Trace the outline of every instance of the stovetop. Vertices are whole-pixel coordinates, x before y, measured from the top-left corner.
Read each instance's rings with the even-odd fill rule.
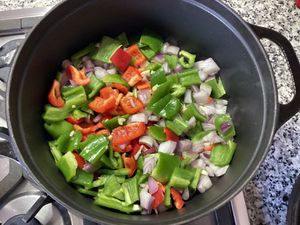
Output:
[[[32,224],[55,225],[97,225],[94,223],[86,220],[74,214],[47,197],[32,180],[28,174],[22,170],[22,166],[17,162],[16,157],[9,143],[0,138],[0,225],[17,224]],[[5,106],[4,102],[5,98],[6,83],[12,60],[14,55],[28,33],[32,28],[50,8],[37,8],[35,9],[26,9],[3,12],[0,12],[0,127],[6,127]],[[186,225],[197,225],[201,224],[212,225],[250,225],[244,198],[242,191],[231,201],[208,215]],[[39,210],[37,207],[41,201],[48,203]]]

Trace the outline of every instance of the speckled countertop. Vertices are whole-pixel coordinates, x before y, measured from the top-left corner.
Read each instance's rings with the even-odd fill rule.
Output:
[[[249,216],[252,224],[286,224],[286,215],[289,196],[296,178],[300,172],[300,115],[298,113],[278,130],[274,137],[272,145],[265,160],[257,172],[256,176],[251,180],[244,190]],[[294,47],[299,59],[300,57],[300,9],[295,8],[294,0],[222,0],[234,9],[248,22],[270,28],[280,32],[287,37]],[[268,54],[274,70],[279,94],[279,103],[286,103],[290,101],[293,95],[294,91],[292,79],[286,62],[278,47],[269,41],[263,40],[262,42]],[[9,9],[51,6],[62,0],[0,0],[0,11]]]

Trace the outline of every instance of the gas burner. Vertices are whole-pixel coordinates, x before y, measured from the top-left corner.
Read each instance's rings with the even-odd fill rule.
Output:
[[[36,219],[35,218],[33,219],[28,223],[25,221],[24,221],[23,217],[26,215],[21,215],[23,214],[19,215],[18,215],[11,218],[6,222],[2,225],[41,225],[41,223]]]

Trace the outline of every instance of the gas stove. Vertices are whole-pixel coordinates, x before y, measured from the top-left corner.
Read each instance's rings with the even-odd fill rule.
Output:
[[[77,215],[76,215],[48,197],[33,181],[18,162],[10,144],[4,140],[0,138],[0,225],[14,225],[25,224],[36,225],[40,224],[45,225],[97,225]],[[16,52],[34,25],[48,12],[50,8],[36,8],[32,9],[24,9],[0,12],[0,127],[7,127],[6,123],[5,108],[5,97],[6,83],[13,58]],[[244,198],[242,191],[232,200],[220,208],[202,218],[185,225],[197,225],[201,224],[212,225],[246,225],[250,224]]]

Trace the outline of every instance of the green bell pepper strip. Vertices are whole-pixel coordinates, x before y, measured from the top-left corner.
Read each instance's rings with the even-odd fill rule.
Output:
[[[99,192],[89,190],[84,188],[79,188],[81,187],[77,188],[77,191],[82,194],[91,196],[96,197],[97,197],[98,193]]]
[[[149,63],[145,68],[145,70],[155,71],[161,68],[161,64],[153,62],[151,63]]]
[[[163,41],[162,40],[159,36],[152,32],[147,30],[144,30],[142,34],[139,42],[142,44],[149,46],[154,52],[156,52],[160,51],[163,45]]]
[[[138,182],[138,184],[142,184],[148,181],[149,175],[147,174],[143,174],[139,177]]]
[[[83,57],[89,54],[95,50],[96,49],[96,45],[93,43],[90,44],[84,48],[77,52],[71,56],[71,60],[74,61],[80,60],[81,62],[82,57]]]
[[[108,83],[117,83],[123,85],[127,87],[129,87],[129,85],[120,75],[116,74],[111,74],[104,76],[102,79],[103,82]]]
[[[117,179],[115,175],[113,175],[109,177],[104,186],[103,194],[105,194],[107,196],[114,197],[120,200],[124,200],[124,192],[123,192],[121,184],[117,181]]]
[[[228,141],[228,144],[221,144],[217,145],[212,149],[210,157],[210,162],[217,166],[218,166],[222,167],[227,165],[230,164],[236,149],[236,143],[235,143],[232,141]]]
[[[220,136],[226,141],[230,139],[235,136],[236,132],[235,131],[234,125],[231,118],[229,114],[220,114],[222,115],[218,115],[215,119],[215,126],[219,135]],[[223,124],[226,124],[225,123],[230,127],[227,131],[223,133],[221,128]]]
[[[166,185],[165,188],[164,203],[164,204],[167,208],[171,207],[172,203],[171,200],[171,196],[170,189],[171,189],[170,185]]]
[[[149,60],[151,60],[156,54],[156,52],[151,49],[151,48],[147,46],[145,47],[140,48],[141,51],[144,56]]]
[[[76,174],[71,180],[72,183],[80,185],[88,188],[92,188],[93,176],[93,174],[91,174],[82,170],[78,169],[77,170]]]
[[[191,168],[190,171],[191,169],[194,173],[194,176],[189,186],[189,188],[190,188],[194,191],[196,190],[199,182],[202,170],[199,168]]]
[[[66,133],[70,133],[73,129],[73,126],[69,123],[63,120],[62,121],[56,122],[49,124],[45,123],[44,126],[48,133],[55,139],[59,137],[61,135]]]
[[[188,130],[189,127],[187,122],[186,122],[179,117],[176,118],[172,121],[167,120],[166,123],[166,127],[173,131],[176,135],[180,136],[181,135]]]
[[[85,103],[87,102],[87,98],[84,87],[82,86],[78,86],[76,87],[63,87],[62,90],[62,95],[65,100],[65,104],[63,108],[69,109],[71,111],[81,106]]]
[[[118,165],[117,168],[119,169],[123,168],[123,161],[121,156],[119,152],[114,152],[114,156],[117,160]]]
[[[107,181],[110,177],[111,175],[102,174],[97,180],[93,181],[92,186],[93,188],[100,187],[104,186]]]
[[[105,154],[101,156],[100,160],[103,164],[105,166],[108,168],[112,169],[116,169],[115,165],[113,165],[110,159],[109,159]]]
[[[173,173],[174,169],[180,165],[180,160],[177,155],[172,155],[164,153],[158,153],[158,156],[157,163],[151,174],[152,177],[156,180],[162,183],[166,183],[168,182],[170,178],[172,173]]]
[[[60,159],[62,156],[62,155],[61,151],[59,151],[53,142],[48,142],[50,149],[52,155],[54,159],[56,164],[57,164],[57,163]]]
[[[163,97],[152,105],[150,107],[148,104],[148,109],[154,113],[158,115],[159,115],[160,112],[165,108],[167,104],[171,101],[172,97],[169,93],[168,95],[164,96],[161,96]],[[151,100],[153,98],[152,96]]]
[[[189,69],[180,73],[178,73],[178,77],[179,81],[180,84],[187,87],[193,85],[198,85],[202,83],[202,82],[198,74],[198,71],[195,69]]]
[[[173,172],[171,176],[168,184],[169,186],[181,189],[183,189],[187,188],[190,184],[193,178],[194,178],[194,174],[192,171],[185,169],[177,167],[176,167]]]
[[[117,36],[116,39],[125,47],[129,46],[129,44],[127,36],[125,32],[123,32]]]
[[[118,167],[119,165],[117,160],[114,156],[114,151],[111,145],[109,147],[109,159],[111,163],[111,165],[113,166],[113,170],[114,169],[120,168]]]
[[[57,166],[63,174],[67,182],[71,181],[71,180],[76,174],[76,172],[78,165],[76,160],[75,157],[72,152],[68,152],[62,156],[57,163]]]
[[[93,134],[90,134],[85,141],[84,141],[79,144],[79,148],[81,151],[88,145],[97,139],[97,136]]]
[[[100,159],[103,154],[107,151],[109,142],[105,136],[103,135],[99,135],[95,140],[85,146],[82,150],[80,154],[83,158],[89,162],[89,163],[94,164]]]
[[[166,141],[166,134],[164,132],[164,128],[156,125],[148,127],[148,132],[150,136],[156,140],[161,141]]]
[[[194,103],[190,103],[183,112],[182,115],[183,119],[187,121],[191,119],[194,116],[197,121],[204,122],[206,119],[206,117],[200,113],[198,109],[197,108]]]
[[[187,156],[188,157],[185,157],[182,161],[181,159],[180,168],[181,168],[185,169],[190,163],[191,162],[191,158]]]
[[[78,119],[84,118],[89,116],[89,114],[85,112],[78,109],[75,109],[72,113],[72,115],[75,119],[80,120]]]
[[[195,55],[183,50],[182,49],[179,53],[180,58],[179,59],[179,64],[185,68],[191,68],[194,64],[196,57],[196,55]]]
[[[98,171],[102,174],[114,175],[119,176],[128,176],[129,170],[126,168],[122,168],[115,170],[105,169],[101,169]]]
[[[125,115],[113,117],[112,119],[109,119],[102,121],[103,126],[110,130],[111,131],[115,128],[119,126],[121,126],[125,124],[129,116],[128,114]]]
[[[150,80],[151,86],[152,87],[158,84],[158,85],[166,82],[167,81],[165,73],[165,71],[161,68],[157,70],[152,73],[151,76]]]
[[[186,88],[187,87],[182,86],[184,85],[178,84],[173,84],[171,90],[171,95],[178,98],[185,94]]]
[[[198,121],[196,124],[197,125],[193,128],[188,130],[188,132],[186,132],[186,135],[191,139],[197,134],[200,132],[204,131],[203,130],[201,123],[201,122]]]
[[[147,106],[149,110],[152,106],[162,98],[169,94],[171,87],[171,83],[167,81],[167,82],[164,83],[158,86],[156,90],[154,92]]]
[[[128,205],[124,202],[112,197],[106,196],[105,194],[101,193],[100,193],[98,197],[95,201],[95,204],[105,207],[121,211],[122,212],[128,213],[139,212],[142,210],[140,206],[138,204]]]
[[[178,98],[172,97],[168,103],[165,106],[159,113],[159,115],[169,120],[173,120],[181,110],[182,106],[180,100]]]
[[[111,63],[110,59],[115,52],[121,47],[121,43],[118,41],[107,36],[103,36],[102,41],[101,39],[100,48],[90,57],[94,60],[102,61],[103,62],[107,63]]]
[[[99,90],[105,86],[105,83],[97,78],[93,73],[89,78],[90,78],[90,80],[89,84],[85,86],[85,90],[89,99],[93,98],[93,97],[99,93]]]
[[[63,120],[69,116],[70,110],[69,108],[64,108],[66,107],[60,108],[54,107],[50,105],[46,105],[45,107],[45,111],[42,116],[43,119],[48,123],[58,122]]]
[[[201,131],[197,133],[192,137],[191,141],[192,139],[192,142],[196,142],[199,141],[211,132],[213,131]]]
[[[170,69],[174,69],[175,68],[177,64],[178,58],[176,55],[165,55],[165,59],[168,64]]]
[[[171,83],[171,87],[175,84],[179,84],[179,81],[178,74],[173,74],[169,75],[166,77],[168,82]]]
[[[58,139],[55,140],[50,142],[53,145],[61,152],[64,153],[75,150],[79,148],[79,144],[82,138],[82,136],[81,132],[77,131],[71,131],[70,133],[66,133],[61,135]]]
[[[223,84],[220,78],[219,78],[218,82],[216,78],[208,80],[205,82],[210,85],[212,89],[212,93],[211,95],[215,98],[220,98],[226,94],[226,92],[224,88]]]
[[[126,179],[125,176],[116,176],[117,181],[121,184],[125,182]]]
[[[142,155],[138,158],[137,163],[137,169],[142,171],[143,170],[144,162],[144,157]]]
[[[139,189],[137,177],[135,175],[135,177],[128,179],[122,184],[122,188],[124,193],[125,199],[125,203],[128,205],[130,205],[136,202],[137,201],[139,201]]]

